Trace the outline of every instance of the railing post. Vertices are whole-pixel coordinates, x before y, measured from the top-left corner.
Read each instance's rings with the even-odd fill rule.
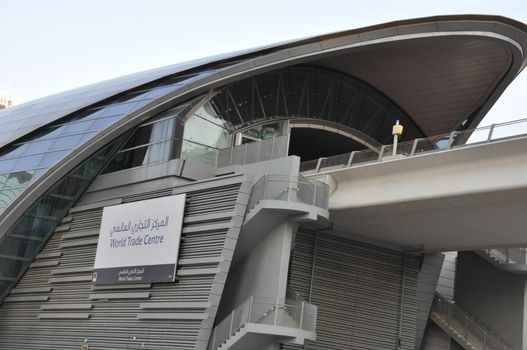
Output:
[[[356,151],[352,151],[350,154],[350,156],[346,165],[346,167],[350,167],[352,163],[354,155],[355,155]]]
[[[450,134],[447,146],[447,149],[450,149],[454,140],[455,134],[456,136],[456,131],[452,131]]]
[[[303,317],[304,313],[305,303],[306,302],[302,301],[301,306],[300,320],[299,325],[299,329],[302,329],[303,323]]]
[[[290,174],[289,179],[287,186],[287,201],[290,202],[291,200],[291,193],[292,175],[291,176]]]
[[[229,162],[228,166],[232,166],[232,162],[233,152],[234,147],[231,147],[230,151]]]
[[[322,157],[318,159],[317,164],[315,170],[315,171],[317,174],[320,170],[320,168],[322,160],[327,159],[324,157]]]
[[[468,341],[468,317],[469,316],[465,315],[465,327],[464,332],[465,340]]]
[[[262,199],[267,199],[267,187],[268,175],[264,175],[264,181],[263,190]]]
[[[233,310],[231,314],[230,326],[229,337],[232,336],[233,326],[234,317],[235,313],[235,310]]]
[[[275,313],[274,322],[274,326],[276,326],[278,321],[278,303],[275,303],[275,310],[274,308]]]
[[[492,124],[490,127],[488,136],[487,140],[489,143],[492,139],[493,132],[496,125],[497,124]]]
[[[249,143],[246,143],[244,149],[243,163],[241,164],[245,165],[247,162],[247,152]]]
[[[317,190],[318,186],[316,181],[312,184],[314,184],[314,192],[312,204],[314,206],[316,206]]]
[[[384,145],[382,146],[381,147],[378,159],[378,161],[381,161],[384,153],[385,147],[385,145]]]
[[[252,296],[251,295],[250,300],[248,315],[248,323],[251,323],[252,317],[252,311],[254,299],[254,296]]]
[[[417,146],[417,145],[420,140],[420,138],[416,138],[413,142],[412,147],[410,154],[410,156],[413,156],[415,153]]]
[[[271,152],[270,159],[274,159],[273,157],[274,153],[275,141],[275,137],[272,138],[272,143]]]

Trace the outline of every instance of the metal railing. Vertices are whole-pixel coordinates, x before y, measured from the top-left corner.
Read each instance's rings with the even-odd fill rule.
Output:
[[[446,326],[448,332],[456,341],[465,343],[465,348],[485,350],[513,350],[513,348],[497,335],[490,330],[466,310],[452,300],[448,300],[436,295],[432,305],[431,314]]]
[[[495,260],[498,264],[521,265],[527,265],[527,248],[505,248],[503,249],[485,249],[485,253],[491,258]]]
[[[213,329],[212,335],[208,345],[208,350],[214,350],[218,348],[248,323],[286,327],[315,332],[316,328],[317,312],[317,308],[315,305],[305,302],[295,291],[288,287],[285,303],[278,303],[264,298],[260,298],[252,296],[247,300],[235,309]]]
[[[282,175],[265,175],[254,184],[247,208],[250,210],[254,208],[258,202],[265,199],[278,200],[293,202],[297,202],[315,206],[324,209],[328,209],[329,205],[329,185],[320,181],[310,180],[301,175],[296,176]]]
[[[411,157],[420,154],[428,153],[492,142],[499,140],[523,137],[527,136],[527,119],[522,119],[513,121],[477,128],[460,131],[454,131],[448,134],[444,134],[425,138],[420,138],[407,142],[399,143],[395,155],[399,157]],[[301,164],[301,171],[307,173],[327,171],[354,166],[371,162],[379,162],[386,160],[393,159],[393,145],[385,145],[377,148],[358,151],[327,157],[305,162]]]
[[[285,157],[288,155],[289,138],[289,134],[275,137],[270,139],[247,143],[237,146],[218,150],[217,153],[216,167],[218,168],[236,165],[241,165]]]

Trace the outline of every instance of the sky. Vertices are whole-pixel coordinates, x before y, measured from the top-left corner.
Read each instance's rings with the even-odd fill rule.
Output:
[[[6,90],[26,101],[115,77],[189,60],[283,41],[350,29],[396,20],[446,14],[489,14],[506,16],[527,23],[527,0],[474,0],[398,1],[280,0],[240,1],[219,0],[213,1],[139,0],[0,0],[1,17],[0,24],[0,90]],[[480,125],[495,123],[527,117],[523,111],[527,92],[527,69],[508,88]]]

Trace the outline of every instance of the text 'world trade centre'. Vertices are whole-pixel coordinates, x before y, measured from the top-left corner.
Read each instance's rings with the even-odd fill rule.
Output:
[[[527,25],[506,17],[476,15],[454,15],[406,20],[294,41],[173,65],[99,83],[19,105],[0,112],[0,348],[11,350],[43,349],[282,350],[526,350],[527,338],[527,119],[477,128],[481,120],[527,63]]]

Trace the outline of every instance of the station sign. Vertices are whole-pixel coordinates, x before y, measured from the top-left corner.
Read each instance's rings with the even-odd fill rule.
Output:
[[[111,206],[104,208],[102,218],[92,280],[93,284],[119,284],[169,282],[173,282],[175,278],[185,205],[185,194],[177,195]]]

